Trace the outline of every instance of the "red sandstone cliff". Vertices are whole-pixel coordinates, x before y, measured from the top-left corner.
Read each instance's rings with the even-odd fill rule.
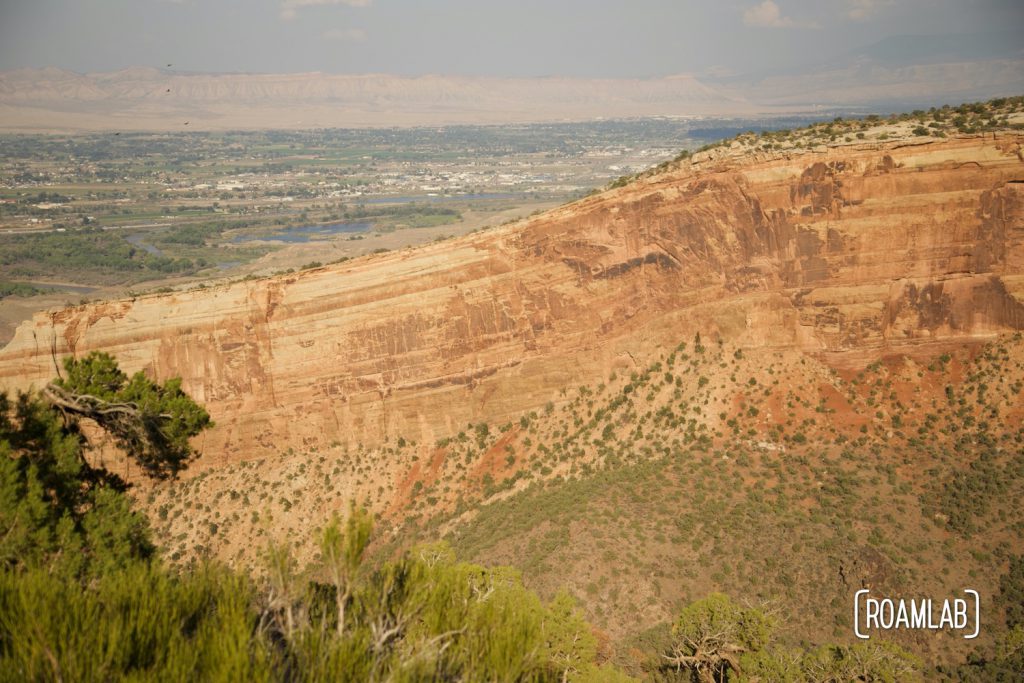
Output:
[[[24,388],[54,375],[54,355],[101,349],[114,353],[129,372],[145,367],[159,378],[182,375],[186,390],[206,404],[218,425],[201,444],[208,463],[337,441],[375,443],[390,434],[431,441],[478,419],[497,420],[548,401],[566,387],[596,380],[617,365],[630,366],[656,349],[701,331],[753,346],[784,345],[827,354],[839,364],[931,342],[946,343],[1024,327],[1024,135],[836,148],[786,157],[710,159],[557,209],[527,222],[432,246],[275,278],[203,290],[96,304],[36,315],[0,353],[0,387]]]

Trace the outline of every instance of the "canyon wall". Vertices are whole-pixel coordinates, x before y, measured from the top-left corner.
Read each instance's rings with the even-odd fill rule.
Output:
[[[625,371],[698,332],[752,346],[790,346],[827,356],[835,364],[855,364],[883,354],[929,349],[1024,327],[1024,136],[1002,134],[983,138],[849,145],[795,155],[754,156],[718,151],[684,167],[567,205],[525,222],[418,249],[374,256],[281,277],[41,313],[22,325],[0,356],[0,387],[23,389],[53,377],[56,357],[99,349],[115,354],[127,371],[146,370],[159,378],[182,376],[185,389],[207,406],[218,425],[201,438],[201,466],[338,442],[373,444],[395,437],[432,441],[480,420],[503,421],[617,370]]]

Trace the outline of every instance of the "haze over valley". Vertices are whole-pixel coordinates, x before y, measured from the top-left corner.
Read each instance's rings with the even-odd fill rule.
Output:
[[[825,114],[834,111],[893,111],[931,104],[983,99],[1024,89],[1024,56],[1014,36],[994,33],[964,36],[898,36],[815,65],[727,76],[680,74],[657,78],[508,77],[314,73],[218,74],[181,72],[169,67],[133,67],[117,71],[82,74],[58,68],[12,70],[0,73],[0,129],[15,131],[53,131],[182,130],[186,125],[199,130],[282,129],[524,123],[654,116],[698,116],[741,117],[754,115]],[[987,50],[970,49],[980,42],[989,45]]]

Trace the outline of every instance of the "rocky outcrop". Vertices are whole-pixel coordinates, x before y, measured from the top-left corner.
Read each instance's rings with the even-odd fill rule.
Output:
[[[826,355],[836,363],[983,337],[1024,327],[1024,136],[851,146],[757,160],[727,157],[703,161],[559,208],[527,222],[431,246],[264,280],[41,313],[23,325],[0,355],[0,386],[24,388],[54,375],[54,356],[100,349],[114,353],[127,370],[146,369],[159,378],[182,376],[185,389],[205,404],[218,424],[201,445],[207,464],[336,442],[373,444],[399,436],[430,442],[480,420],[500,421],[556,398],[565,388],[599,380],[614,368],[629,368],[660,349],[700,332],[751,346],[791,346]]]

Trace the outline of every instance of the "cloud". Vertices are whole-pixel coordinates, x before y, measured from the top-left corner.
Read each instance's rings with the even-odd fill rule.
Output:
[[[743,18],[745,24],[749,26],[776,28],[816,28],[817,24],[813,22],[804,22],[796,21],[789,17],[782,16],[780,7],[772,0],[764,0],[760,4],[750,7],[744,11]]]
[[[281,18],[289,20],[295,17],[299,9],[312,6],[337,5],[344,5],[352,7],[365,7],[370,5],[373,0],[282,0],[281,5]]]
[[[877,12],[882,7],[891,4],[891,0],[847,0],[849,8],[846,15],[851,19],[861,21],[866,19]]]
[[[330,29],[322,33],[322,38],[333,41],[356,42],[361,42],[365,40],[367,36],[366,32],[362,29],[356,28],[348,28],[344,29]]]

